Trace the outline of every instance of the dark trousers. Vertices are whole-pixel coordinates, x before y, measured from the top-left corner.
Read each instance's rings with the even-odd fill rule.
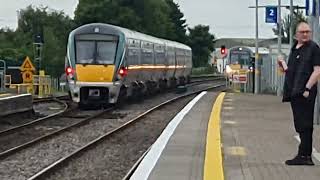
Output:
[[[297,133],[299,133],[300,138],[301,142],[299,146],[299,148],[298,155],[305,156],[311,156],[312,152],[312,144],[313,138],[312,140],[313,130],[313,121],[314,111],[315,97],[313,97],[305,98],[301,96],[299,97],[292,98],[291,102],[292,112],[293,110],[294,125]]]
[[[300,132],[299,134],[301,142],[299,146],[298,155],[303,156],[311,156],[312,154],[312,145],[313,137],[312,139],[313,129],[309,129],[311,130],[308,130],[304,132]]]

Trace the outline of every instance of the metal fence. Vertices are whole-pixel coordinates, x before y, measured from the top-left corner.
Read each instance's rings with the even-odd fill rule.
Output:
[[[279,72],[278,67],[277,61],[278,59],[278,54],[277,45],[270,45],[269,48],[269,54],[262,57],[261,74],[260,79],[261,91],[259,92],[271,94],[276,94],[276,93],[279,87],[281,92],[283,91],[284,75]],[[290,45],[286,44],[282,44],[282,48],[281,50],[283,54],[284,58],[287,62],[289,56],[290,50]]]
[[[0,92],[4,92],[5,90],[5,78],[4,71],[1,71],[0,69]]]
[[[6,75],[6,62],[4,60],[0,60],[0,92],[5,92],[5,91],[6,87],[5,89]]]

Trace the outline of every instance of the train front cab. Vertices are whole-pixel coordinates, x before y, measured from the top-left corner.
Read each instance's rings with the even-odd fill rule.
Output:
[[[67,67],[66,71],[70,88],[70,93],[74,102],[78,102],[81,107],[99,104],[112,104],[117,102],[118,93],[121,86],[121,77],[119,63],[123,53],[123,49],[119,45],[119,36],[104,34],[95,34],[86,33],[82,34],[74,35],[74,57],[75,61],[70,63],[71,66]]]
[[[229,81],[232,85],[232,88],[237,91],[242,92],[249,92],[253,91],[254,75],[254,67],[255,69],[254,63],[253,63],[255,59],[254,54],[250,48],[246,47],[234,47],[230,49],[228,53],[228,59],[226,67],[226,76],[228,77]],[[246,75],[246,83],[233,82],[233,76],[235,76],[236,75]]]

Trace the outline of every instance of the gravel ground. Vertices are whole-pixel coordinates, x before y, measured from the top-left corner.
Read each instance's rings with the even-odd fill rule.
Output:
[[[39,114],[43,116],[47,116],[58,112],[64,109],[65,108],[64,105],[58,102],[46,102],[42,103],[36,103],[33,107],[34,111]]]
[[[0,179],[26,179],[50,164],[62,157],[72,152],[92,140],[129,120],[153,106],[158,104],[173,97],[177,97],[175,93],[168,93],[164,94],[158,95],[156,97],[144,100],[143,103],[138,104],[129,104],[116,111],[111,114],[109,113],[99,118],[80,128],[76,128],[69,132],[64,133],[54,138],[28,148],[0,162]],[[135,156],[129,158],[130,162],[134,163],[141,155],[150,145],[140,145],[144,149],[136,151],[133,149],[128,148]],[[153,139],[149,141],[152,143],[155,137],[156,137],[161,133],[162,129],[157,125],[155,129],[161,131],[154,137],[148,136],[152,133],[148,133],[156,131],[153,129],[143,136],[147,139]],[[71,114],[72,118],[82,118],[89,115],[91,111],[83,111],[82,114]],[[197,90],[214,84],[210,83],[210,84],[201,85],[187,88],[191,91]],[[168,121],[162,121],[164,128],[171,118],[168,118],[170,115],[166,109],[165,113],[167,115],[162,117]],[[171,109],[173,116],[180,110],[173,105]],[[133,165],[129,164],[120,172],[124,175],[127,170]],[[43,129],[49,129],[45,126],[41,126],[36,128],[37,131]],[[50,126],[54,125],[59,126],[58,121],[56,121]],[[67,118],[64,118],[61,122],[71,120]],[[135,141],[125,142],[132,145]],[[113,152],[107,155],[112,157]],[[139,127],[135,131],[140,132]],[[116,168],[120,168],[123,166],[118,166]],[[120,158],[124,156],[120,154]],[[0,138],[0,143],[3,143]],[[116,141],[121,141],[121,138]],[[117,172],[117,170],[111,170],[113,171]]]
[[[55,118],[50,119],[44,122],[39,123],[39,124],[23,128],[16,132],[11,133],[11,134],[0,136],[0,152],[4,151],[25,143],[37,138],[48,134],[52,132],[80,121],[88,117],[98,113],[102,111],[82,111],[74,110],[66,115],[66,116]]]
[[[73,159],[70,163],[47,179],[53,180],[75,179],[79,180],[90,179],[120,180],[125,176],[127,172],[140,157],[156,140],[163,130],[171,120],[189,101],[196,96],[192,96],[178,101],[170,105],[164,107],[159,110],[153,112],[142,119],[134,125],[122,132],[112,136],[111,138],[104,141],[97,146],[84,153],[80,157]]]
[[[0,131],[4,131],[4,130],[30,122],[42,117],[50,115],[56,113],[60,111],[64,108],[62,104],[57,102],[45,102],[41,103],[35,103],[33,109],[34,107],[34,112],[28,112],[10,115],[5,117],[0,117]]]

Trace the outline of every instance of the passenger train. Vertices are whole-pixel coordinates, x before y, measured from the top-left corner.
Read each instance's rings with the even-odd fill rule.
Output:
[[[168,87],[175,87],[178,85],[183,85],[189,81],[192,67],[192,52],[191,48],[183,44],[163,39],[158,38],[113,25],[98,23],[93,23],[82,26],[72,31],[69,36],[67,47],[67,54],[65,62],[65,66],[67,81],[67,85],[69,89],[69,93],[73,101],[78,103],[81,106],[86,106],[92,104],[114,104],[123,99],[130,97],[140,96],[156,89],[164,89]]]
[[[229,49],[227,56],[226,71],[227,74],[231,74],[236,72],[238,70],[248,70],[249,72],[253,70],[254,66],[255,58],[255,47],[240,46],[236,46]],[[267,48],[261,47],[258,49],[259,53],[259,63],[262,63],[264,59],[265,59],[270,56],[269,51]]]
[[[251,66],[252,68],[252,61],[255,53],[248,47],[232,47],[228,52],[227,59],[228,59],[226,67],[226,71],[228,74],[231,73],[237,69],[250,69]]]

